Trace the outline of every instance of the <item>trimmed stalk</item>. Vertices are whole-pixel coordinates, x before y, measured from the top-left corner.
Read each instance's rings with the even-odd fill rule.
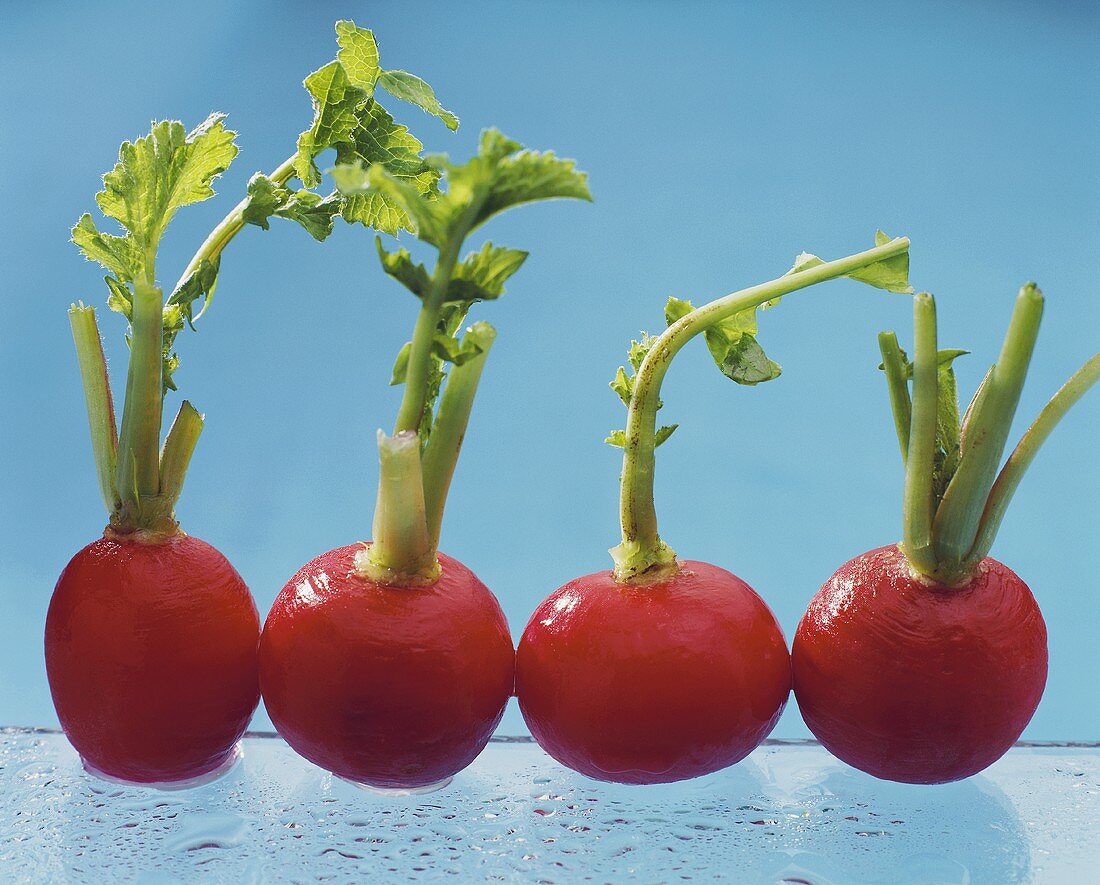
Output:
[[[428,533],[421,462],[419,437],[415,430],[405,430],[388,437],[382,430],[378,432],[380,479],[373,528],[373,543],[356,557],[357,568],[363,576],[380,583],[401,584],[430,583],[438,576],[440,568]]]
[[[160,460],[160,491],[161,505],[165,517],[174,522],[174,509],[181,493],[186,473],[203,427],[203,416],[194,408],[190,402],[185,400],[181,405],[180,409],[166,437]]]
[[[214,261],[218,258],[225,247],[244,227],[246,223],[243,218],[243,214],[251,198],[246,196],[234,208],[211,232],[194,255],[176,284],[173,291],[178,290],[200,266],[203,260]],[[284,185],[294,175],[294,155],[287,159],[268,176],[277,185]]]
[[[936,559],[941,563],[946,577],[958,579],[964,576],[960,565],[974,545],[982,515],[997,473],[1033,351],[1043,309],[1043,295],[1036,285],[1028,284],[1020,290],[1000,355],[969,415],[959,465],[945,493],[935,518],[934,529]]]
[[[161,290],[139,280],[134,287],[131,323],[132,339],[125,400],[119,441],[116,485],[123,505],[118,527],[123,530],[143,528],[140,512],[140,498],[158,495],[160,488],[159,455],[163,400],[162,325],[163,296]]]
[[[94,458],[101,494],[109,513],[114,513],[120,505],[116,488],[116,475],[118,435],[112,395],[110,388],[107,366],[94,308],[81,303],[70,307],[69,315],[85,396]]]
[[[903,498],[903,551],[915,570],[927,575],[935,571],[936,564],[932,541],[933,507],[933,474],[936,445],[938,378],[938,352],[935,301],[929,293],[921,293],[914,298],[915,343],[913,376],[912,417]]]
[[[1100,378],[1100,354],[1096,354],[1085,363],[1058,391],[1027,430],[1001,470],[985,505],[974,546],[962,566],[970,572],[987,556],[1011,500],[1025,473],[1043,444],[1068,411]]]
[[[912,415],[912,407],[907,379],[905,373],[905,359],[894,332],[881,332],[878,337],[880,350],[883,360],[883,369],[886,375],[891,406],[903,462],[907,464]]]
[[[472,340],[482,351],[461,365],[455,366],[449,372],[429,441],[423,455],[423,482],[429,541],[434,552],[438,545],[445,502],[467,427],[472,407],[484,365],[496,336],[495,328],[485,322],[476,322],[466,333],[463,344]]]
[[[615,563],[615,578],[620,581],[647,580],[676,572],[675,552],[659,538],[653,495],[656,418],[661,383],[675,354],[691,339],[714,323],[740,312],[751,309],[788,293],[845,275],[908,251],[910,241],[902,236],[880,246],[845,258],[827,262],[733,293],[694,310],[671,325],[655,341],[636,373],[627,421],[620,503],[622,543],[610,551]]]

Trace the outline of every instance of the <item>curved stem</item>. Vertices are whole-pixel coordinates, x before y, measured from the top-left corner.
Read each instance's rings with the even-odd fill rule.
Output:
[[[423,454],[422,471],[429,540],[434,553],[438,546],[445,503],[471,413],[473,403],[487,356],[496,336],[495,328],[485,322],[477,322],[467,331],[463,344],[473,340],[482,351],[461,365],[453,367],[449,373],[429,440]]]
[[[632,580],[645,574],[654,566],[674,565],[674,553],[659,539],[653,494],[656,416],[661,384],[673,357],[692,338],[714,323],[732,315],[755,307],[788,293],[828,280],[844,276],[862,268],[906,252],[910,241],[903,237],[846,258],[823,263],[728,295],[696,309],[668,327],[657,339],[637,371],[628,412],[620,501],[620,512],[623,543],[611,553],[616,560],[615,572],[617,580]]]
[[[425,298],[415,324],[409,354],[403,396],[395,425],[395,434],[407,431],[417,431],[423,417],[431,368],[431,357],[441,309],[456,265],[462,237],[453,235],[444,245],[432,277],[431,286]]]
[[[1026,471],[1050,434],[1069,410],[1100,378],[1100,354],[1096,354],[1085,363],[1055,394],[1024,434],[1002,469],[988,498],[980,523],[975,543],[964,564],[967,569],[973,569],[988,554],[1009,504]]]
[[[245,225],[243,214],[248,205],[250,198],[245,196],[234,208],[210,233],[188,264],[172,291],[178,290],[199,267],[203,260],[214,261],[233,238]],[[284,184],[293,176],[295,155],[287,159],[271,173],[268,177],[278,185]]]
[[[938,351],[935,301],[929,293],[921,293],[914,297],[914,355],[912,413],[903,498],[903,551],[913,567],[923,574],[931,574],[935,569],[936,563],[932,547],[933,472],[936,446],[938,380]]]
[[[1008,437],[1037,337],[1043,308],[1043,294],[1033,283],[1020,289],[999,358],[970,411],[963,437],[963,447],[958,467],[943,496],[933,526],[937,560],[948,572],[957,572],[975,543],[979,522],[985,509]]]
[[[907,462],[912,416],[912,407],[905,369],[905,360],[895,332],[881,332],[878,337],[880,352],[883,358],[883,369],[887,377],[888,389],[895,426],[904,466]]]

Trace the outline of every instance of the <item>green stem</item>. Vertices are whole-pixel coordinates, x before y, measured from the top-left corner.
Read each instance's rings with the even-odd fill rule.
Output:
[[[106,362],[94,308],[79,303],[70,308],[69,315],[85,396],[95,464],[102,497],[109,513],[113,513],[120,507],[115,483],[118,437],[116,421]]]
[[[357,568],[362,575],[378,582],[405,585],[431,582],[439,575],[439,565],[428,534],[419,438],[414,429],[388,436],[379,430],[378,441],[380,465],[380,480],[374,520],[372,544],[357,559]]]
[[[416,320],[409,354],[404,391],[395,426],[395,433],[418,430],[423,417],[431,369],[431,357],[441,309],[447,293],[456,264],[463,236],[451,236],[442,249],[432,277],[431,286]]]
[[[907,463],[912,413],[912,408],[905,368],[905,359],[894,332],[881,332],[878,337],[880,349],[883,360],[883,368],[886,375],[891,406],[903,464]]]
[[[675,554],[659,538],[653,495],[656,416],[661,384],[673,357],[692,338],[716,322],[791,292],[839,277],[908,251],[909,239],[902,237],[861,253],[829,262],[733,293],[694,310],[670,326],[657,339],[637,371],[627,421],[620,503],[623,544],[612,550],[616,579],[621,581],[646,580],[662,572],[675,571]]]
[[[944,494],[933,524],[937,560],[943,573],[956,581],[966,578],[961,564],[974,546],[980,521],[986,506],[1008,437],[1037,337],[1043,308],[1043,293],[1033,284],[1028,284],[1020,290],[1000,355],[981,392],[981,399],[971,408],[964,434],[964,443],[958,467]]]
[[[120,524],[124,528],[142,528],[139,510],[141,497],[159,494],[159,453],[163,398],[163,329],[162,322],[163,296],[160,289],[138,280],[134,286],[131,322],[132,334],[126,393],[119,439],[116,486],[124,508]]]
[[[462,343],[474,342],[482,352],[460,365],[454,366],[449,373],[428,443],[423,454],[423,482],[429,541],[434,551],[438,546],[445,503],[466,430],[484,365],[496,336],[494,328],[489,323],[477,322],[466,333]]]
[[[1058,391],[1027,430],[1001,470],[985,505],[974,546],[962,565],[968,571],[974,569],[988,553],[994,541],[1008,506],[1027,469],[1050,434],[1069,410],[1100,378],[1100,354],[1096,354],[1085,363]]]
[[[226,246],[245,226],[243,214],[248,205],[250,198],[245,196],[235,207],[211,232],[190,261],[172,291],[178,290],[200,266],[204,260],[212,262],[218,258]],[[283,185],[293,176],[295,155],[287,159],[268,176],[276,185]]]
[[[912,413],[903,498],[903,551],[914,568],[925,575],[933,572],[936,566],[932,542],[933,473],[936,445],[938,377],[938,352],[935,301],[929,293],[919,293],[914,300],[914,343]]]
[[[168,520],[174,522],[174,509],[181,493],[186,473],[192,456],[203,427],[203,416],[194,408],[190,402],[185,400],[181,404],[180,409],[166,437],[160,460],[160,491],[161,505]]]

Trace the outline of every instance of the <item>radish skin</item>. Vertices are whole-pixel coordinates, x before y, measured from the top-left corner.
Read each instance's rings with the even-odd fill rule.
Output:
[[[789,657],[782,631],[769,608],[750,586],[728,571],[703,562],[681,561],[679,574],[644,586],[617,582],[609,570],[573,580],[549,596],[532,615],[518,648],[516,685],[522,713],[536,740],[554,759],[590,778],[630,784],[663,783],[701,776],[736,763],[754,749],[774,727],[788,698],[791,682]]]
[[[1046,626],[1030,589],[1011,569],[991,557],[985,558],[968,584],[959,588],[943,587],[914,576],[903,553],[894,545],[867,552],[843,565],[817,593],[796,630],[792,654],[794,690],[807,726],[831,753],[857,768],[882,779],[919,784],[945,783],[974,775],[1001,757],[1020,736],[1035,711],[1044,690],[1048,663]]]
[[[203,541],[180,533],[153,543],[127,538],[102,537],[76,554],[60,576],[48,611],[45,633],[45,658],[53,701],[66,736],[86,762],[99,771],[124,782],[151,783],[189,780],[219,769],[234,752],[260,698],[256,658],[260,619],[245,582],[221,553]]]
[[[502,715],[514,683],[514,652],[507,623],[497,600],[477,577],[457,560],[439,553],[440,575],[433,584],[414,588],[380,584],[356,574],[355,560],[364,545],[354,544],[326,552],[303,567],[280,592],[267,618],[260,648],[260,676],[266,707],[278,731],[300,755],[343,778],[382,789],[419,788],[441,783],[468,765],[486,745]]]

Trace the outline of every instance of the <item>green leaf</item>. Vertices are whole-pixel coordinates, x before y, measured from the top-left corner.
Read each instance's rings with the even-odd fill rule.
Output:
[[[359,107],[369,98],[365,91],[351,84],[344,66],[338,61],[333,61],[308,76],[303,84],[311,96],[314,110],[314,120],[310,128],[299,136],[294,164],[296,176],[308,187],[316,187],[321,182],[321,174],[314,161],[315,157],[325,149],[351,141],[359,122]]]
[[[709,326],[704,332],[706,343],[714,361],[724,375],[740,384],[751,386],[779,377],[782,367],[768,358],[756,338],[756,307],[733,315]],[[665,310],[666,324],[671,325],[695,309],[690,301],[669,297]]]
[[[660,426],[655,433],[655,441],[654,448],[658,447],[668,440],[679,425],[677,424]]]
[[[369,30],[357,27],[353,21],[343,20],[336,23],[337,42],[340,48],[337,54],[337,59],[344,69],[350,84],[371,94],[380,74],[379,53],[373,33]]]
[[[248,200],[242,212],[242,219],[265,230],[269,229],[269,220],[273,215],[298,222],[315,240],[322,241],[332,233],[334,217],[341,209],[341,198],[335,194],[323,198],[314,192],[303,189],[296,190],[280,186],[261,173],[257,173],[250,179],[247,192]]]
[[[449,286],[446,301],[471,301],[494,300],[504,293],[504,282],[520,268],[528,256],[527,252],[494,245],[487,241],[480,251],[468,254],[456,267]]]
[[[450,207],[442,200],[425,198],[428,193],[423,178],[394,175],[380,163],[369,167],[361,161],[336,165],[332,172],[337,188],[347,198],[341,214],[348,222],[356,221],[389,233],[396,233],[400,228],[412,229],[419,238],[440,248],[447,235]]]
[[[109,290],[109,294],[107,302],[109,308],[124,315],[128,321],[132,319],[133,296],[129,286],[110,276],[105,276],[105,281]]]
[[[624,405],[629,406],[632,397],[633,387],[633,377],[627,375],[624,367],[620,366],[609,385],[614,392],[619,396]]]
[[[249,180],[246,193],[247,201],[242,212],[242,220],[246,223],[256,225],[265,230],[269,230],[269,218],[287,201],[288,189],[278,185],[271,179],[262,173],[256,173]]]
[[[846,275],[850,278],[895,293],[910,294],[914,291],[908,280],[909,256],[907,251],[898,255],[877,262]],[[803,252],[796,259],[787,275],[797,273],[825,263],[822,259],[815,255]],[[875,246],[888,244],[892,238],[879,229],[875,235]],[[767,303],[766,307],[774,306],[780,299],[774,299]]]
[[[641,340],[632,340],[628,352],[628,360],[636,373],[640,368],[642,363],[657,339],[643,331]]]
[[[440,119],[452,132],[459,128],[459,118],[441,106],[430,86],[422,79],[408,72],[396,70],[382,72],[378,80],[378,85],[397,98],[415,105],[427,113]]]
[[[426,294],[430,286],[430,276],[423,264],[413,262],[410,253],[403,247],[392,253],[385,250],[380,237],[376,237],[376,246],[382,266],[384,271],[403,285],[418,297],[423,298]]]
[[[121,145],[117,165],[103,177],[104,187],[96,196],[97,204],[105,215],[118,221],[132,236],[134,250],[142,257],[143,267],[155,252],[165,228],[180,207],[205,200],[213,195],[212,182],[226,170],[239,151],[234,142],[235,133],[224,128],[224,114],[212,114],[189,134],[179,121],[163,121],[154,124],[149,135]]]
[[[658,447],[668,440],[668,439],[678,427],[678,424],[662,426],[656,430],[655,437],[654,448]],[[612,446],[620,448],[625,448],[627,440],[625,431],[620,429],[613,432],[603,441]]]
[[[131,282],[141,271],[143,258],[133,238],[129,236],[118,236],[101,233],[96,226],[90,214],[85,212],[71,230],[71,240],[81,251],[87,260],[97,262],[113,274],[120,282]]]
[[[407,372],[409,357],[413,343],[410,341],[404,344],[397,355],[391,374],[390,386],[395,386],[405,383]]]
[[[725,375],[740,384],[751,386],[778,378],[782,371],[779,365],[767,357],[753,334],[748,332],[743,332],[737,341],[731,344],[727,350],[720,366]]]
[[[220,266],[220,258],[213,261],[203,259],[198,266],[166,300],[166,310],[177,304],[182,309],[184,319],[194,328],[192,324],[195,317],[193,304],[201,298],[203,302],[200,314],[206,309],[214,293]]]

